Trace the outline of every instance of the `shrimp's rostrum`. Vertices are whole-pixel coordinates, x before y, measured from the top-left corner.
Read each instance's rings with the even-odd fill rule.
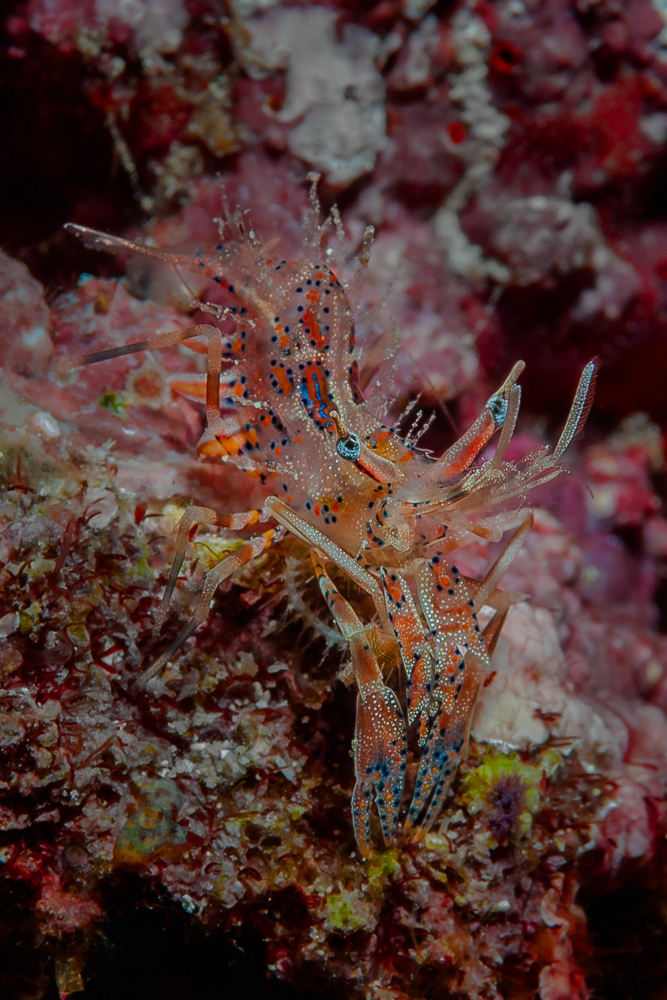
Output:
[[[372,811],[375,802],[385,842],[394,839],[402,805],[408,751],[405,716],[423,750],[404,826],[428,828],[436,821],[466,747],[477,690],[511,604],[520,598],[497,587],[530,527],[529,492],[561,473],[560,458],[585,419],[591,403],[597,365],[591,361],[584,369],[566,425],[552,453],[545,447],[514,463],[505,458],[520,406],[519,361],[465,434],[439,458],[413,447],[371,413],[359,389],[353,315],[345,288],[328,263],[318,233],[305,240],[302,260],[271,259],[243,232],[194,256],[140,245],[77,226],[68,227],[95,248],[149,255],[173,267],[183,278],[195,271],[224,288],[226,306],[193,298],[193,306],[208,313],[213,321],[157,336],[150,341],[61,361],[60,371],[130,353],[182,343],[206,355],[207,374],[173,376],[172,389],[206,406],[206,428],[198,449],[209,458],[233,463],[267,488],[262,509],[232,516],[200,506],[187,510],[178,532],[174,562],[157,621],[164,622],[193,526],[204,522],[235,531],[262,528],[209,571],[192,620],[168,650],[146,670],[145,679],[158,673],[207,616],[216,586],[290,532],[311,550],[316,578],[338,628],[349,646],[358,693],[354,747],[356,782],[352,804],[354,831],[363,857],[372,852]],[[483,581],[466,578],[457,567],[453,552],[478,538],[499,542],[511,527],[514,532]],[[387,684],[378,648],[392,646],[405,672],[405,714],[397,693]],[[366,592],[364,621],[331,581],[331,565]],[[481,453],[498,431],[495,453],[486,459]]]

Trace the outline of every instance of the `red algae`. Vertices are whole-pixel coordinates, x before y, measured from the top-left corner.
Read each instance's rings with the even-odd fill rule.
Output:
[[[667,641],[664,634],[667,519],[664,508],[666,236],[661,185],[667,129],[665,26],[653,4],[476,3],[444,11],[425,3],[292,7],[235,1],[226,20],[205,3],[122,4],[32,0],[9,18],[7,62],[31,68],[45,44],[62,63],[128,179],[127,234],[190,249],[215,239],[223,206],[216,171],[222,169],[227,200],[261,236],[301,243],[307,170],[323,173],[323,197],[341,202],[347,252],[359,247],[367,223],[378,231],[360,300],[364,391],[379,410],[392,394],[394,418],[415,397],[436,420],[426,441],[437,448],[452,438],[447,418],[463,428],[490,393],[497,373],[520,354],[528,363],[524,432],[512,442],[517,454],[549,438],[542,418],[563,411],[578,371],[593,353],[601,354],[600,409],[574,450],[573,477],[541,494],[534,529],[503,584],[530,599],[512,608],[477,706],[469,752],[436,829],[421,839],[405,836],[364,864],[357,855],[347,807],[355,777],[347,750],[354,725],[353,698],[336,677],[342,657],[295,542],[222,588],[208,622],[145,690],[136,681],[192,611],[203,576],[225,544],[214,534],[198,536],[163,640],[152,622],[168,575],[176,517],[189,501],[242,511],[258,503],[251,483],[222,464],[196,461],[201,411],[169,390],[168,376],[184,367],[179,349],[118,359],[58,381],[49,373],[52,355],[112,348],[193,322],[178,285],[168,273],[129,264],[128,278],[79,276],[80,260],[52,227],[29,244],[12,231],[0,261],[2,356],[0,367],[0,832],[2,987],[11,997],[74,993],[93,981],[96,955],[123,886],[123,919],[147,902],[166,916],[178,909],[189,926],[234,939],[246,928],[270,977],[352,998],[573,998],[659,995],[664,928]],[[599,916],[606,907],[620,925],[652,915],[641,969]],[[79,222],[113,229],[108,207],[90,195],[61,206]],[[34,972],[9,962],[11,922],[37,956]],[[461,571],[475,576],[494,553],[481,542],[460,553]],[[308,20],[309,58],[298,60],[298,15]],[[61,255],[72,261],[67,288],[50,285]],[[64,191],[72,149],[52,167]],[[89,256],[86,269],[112,276],[103,261]],[[611,939],[625,958],[608,958]]]

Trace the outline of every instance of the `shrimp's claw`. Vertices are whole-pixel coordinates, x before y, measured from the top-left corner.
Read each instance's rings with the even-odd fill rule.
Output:
[[[405,824],[406,830],[416,824],[432,793],[432,797],[421,826],[426,832],[430,829],[440,813],[461,759],[466,753],[472,716],[472,712],[482,673],[472,664],[468,663],[462,687],[450,711],[447,702],[443,702],[430,730],[421,760],[413,797]]]
[[[356,783],[352,800],[352,815],[355,834],[362,856],[368,857],[373,851],[370,835],[370,821],[373,796],[376,800],[383,836],[386,843],[391,843],[395,835],[405,776],[407,750],[405,725],[398,699],[391,689],[381,684],[364,697],[358,696],[355,741],[355,763]]]
[[[411,725],[420,714],[424,725],[431,709],[433,670],[432,666],[433,658],[408,584],[404,577],[397,571],[381,567],[382,581],[388,615],[401,655],[407,677],[408,724]]]
[[[502,385],[487,401],[485,406],[478,418],[470,427],[438,460],[440,477],[445,480],[452,476],[461,474],[468,469],[493,436],[497,429],[503,427],[509,411],[512,425],[509,431],[510,438],[512,433],[521,393],[515,385],[525,366],[524,361],[519,361],[514,366]]]
[[[436,648],[436,664],[433,689],[434,696],[438,697],[439,693],[460,686],[462,679],[459,675],[458,660],[472,655],[482,667],[489,667],[488,653],[482,638],[475,605],[464,579],[457,567],[444,562],[442,552],[438,551],[428,560],[422,562],[416,574],[420,602]]]
[[[320,556],[313,551],[311,556],[320,588],[344,637],[348,640],[356,682],[358,687],[357,714],[354,748],[356,782],[352,802],[352,816],[355,835],[362,857],[369,857],[373,851],[370,829],[373,797],[377,805],[384,841],[389,844],[395,836],[405,777],[407,750],[407,735],[402,711],[395,693],[383,683],[382,675],[365,628],[348,602],[342,597],[324,569]]]

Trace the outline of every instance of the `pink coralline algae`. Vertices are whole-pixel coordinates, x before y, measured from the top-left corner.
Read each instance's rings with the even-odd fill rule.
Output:
[[[101,982],[117,983],[117,995],[216,996],[220,987],[379,1000],[449,996],[462,1000],[656,999],[664,995],[667,732],[667,514],[665,510],[667,239],[663,177],[667,136],[667,10],[659,1],[433,4],[427,0],[307,3],[163,1],[27,0],[3,15],[3,136],[12,152],[0,165],[6,200],[0,242],[0,737],[0,993],[8,998],[101,995]],[[508,456],[514,461],[556,436],[579,372],[594,354],[602,358],[596,408],[568,456],[569,473],[539,493],[533,529],[502,584],[528,599],[511,608],[477,704],[470,745],[439,822],[427,835],[406,834],[362,864],[349,817],[355,708],[344,646],[326,614],[301,543],[288,540],[223,585],[203,626],[144,688],[138,680],[191,616],[205,574],[235,543],[222,532],[200,530],[188,552],[172,615],[160,637],[153,623],[169,572],[178,517],[191,501],[230,513],[262,503],[254,482],[222,463],[197,459],[202,410],[169,388],[185,357],[178,345],[55,376],[54,359],[131,343],[193,323],[192,297],[169,269],[88,253],[61,229],[66,220],[192,252],[215,241],[227,208],[270,249],[273,238],[299,251],[313,168],[325,208],[340,205],[339,256],[367,255],[363,231],[374,225],[377,237],[355,295],[361,389],[375,412],[438,453],[469,425],[517,357],[527,359],[521,422]],[[456,555],[461,572],[479,579],[497,548],[480,540]],[[414,782],[418,757],[410,751],[408,782]]]

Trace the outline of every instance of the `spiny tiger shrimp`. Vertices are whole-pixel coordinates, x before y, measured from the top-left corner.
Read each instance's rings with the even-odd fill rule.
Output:
[[[207,312],[211,320],[123,347],[62,360],[61,371],[127,354],[185,344],[206,355],[206,373],[172,377],[172,389],[205,406],[206,427],[198,448],[204,456],[232,463],[266,488],[262,509],[228,515],[200,505],[188,508],[180,521],[171,572],[157,617],[157,626],[164,624],[192,530],[199,524],[216,525],[234,532],[268,524],[214,566],[206,577],[191,621],[174,642],[145,673],[144,680],[158,673],[190,635],[205,621],[217,586],[290,533],[308,546],[319,587],[350,652],[358,692],[354,755],[356,782],[352,799],[353,829],[363,858],[372,852],[371,822],[374,802],[385,843],[395,838],[403,796],[407,758],[407,726],[417,726],[416,740],[423,749],[404,827],[430,828],[438,817],[467,744],[476,694],[511,605],[522,597],[499,589],[499,583],[530,529],[532,516],[526,501],[531,490],[559,475],[563,453],[585,421],[591,405],[597,366],[593,361],[584,367],[567,421],[552,453],[545,446],[515,463],[506,458],[519,411],[522,362],[518,362],[464,435],[438,458],[416,447],[372,414],[360,391],[354,322],[346,288],[328,262],[320,230],[305,241],[301,260],[272,259],[244,229],[196,255],[146,246],[69,223],[68,228],[95,249],[147,255],[181,272],[197,272],[223,289],[223,306],[193,295],[192,307]],[[514,526],[510,539],[482,581],[468,578],[450,561],[453,552],[479,538],[498,542]],[[379,642],[389,645],[405,672],[405,709],[382,671]],[[333,583],[328,564],[366,593],[365,621]],[[499,438],[492,458],[481,454],[496,432]]]

